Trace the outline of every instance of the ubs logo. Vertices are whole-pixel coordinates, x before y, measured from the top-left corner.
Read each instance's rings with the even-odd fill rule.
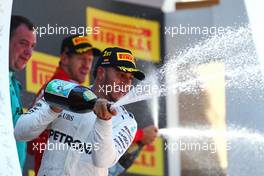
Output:
[[[65,113],[60,113],[58,117],[58,118],[62,118],[66,120],[73,121],[74,117],[73,115]]]

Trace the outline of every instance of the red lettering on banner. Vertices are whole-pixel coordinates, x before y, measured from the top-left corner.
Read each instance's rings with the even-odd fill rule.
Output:
[[[149,50],[153,49],[151,47],[151,41],[149,39],[147,42],[147,49]]]
[[[118,35],[118,41],[117,42],[120,47],[124,47],[125,45],[125,39],[123,35]]]
[[[150,29],[139,27],[133,25],[110,21],[103,19],[94,18],[92,24],[95,27],[100,27],[100,33],[98,34],[93,34],[93,38],[96,42],[97,41],[111,45],[117,46],[144,51],[149,51],[152,49],[151,36],[152,34]]]
[[[156,165],[156,159],[154,153],[155,155],[155,146],[152,144],[148,144],[150,145],[146,145],[141,153],[135,162],[135,164],[148,167],[155,167]]]
[[[149,155],[145,154],[147,153],[143,153],[140,155],[139,156],[135,162],[136,165],[139,165],[149,167],[155,167],[156,165],[156,159],[154,155],[153,154]]]
[[[43,63],[45,62],[34,61],[33,59],[32,64],[32,83],[34,84],[38,84],[42,85],[49,81],[53,74],[56,68],[56,66],[49,64]]]
[[[113,45],[115,44],[114,38],[115,38],[114,34],[109,32],[106,34],[106,43]]]

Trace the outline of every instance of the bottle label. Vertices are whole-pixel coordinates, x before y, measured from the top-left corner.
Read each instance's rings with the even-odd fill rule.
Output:
[[[55,79],[48,83],[48,84],[45,90],[45,92],[59,96],[63,97],[68,98],[69,95],[71,91],[74,87],[78,86],[78,84],[65,81],[56,79]]]
[[[98,97],[90,90],[85,90],[87,91],[83,92],[83,97],[87,102],[91,100],[95,99]]]

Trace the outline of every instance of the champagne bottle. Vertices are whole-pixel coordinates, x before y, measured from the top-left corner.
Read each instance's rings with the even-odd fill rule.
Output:
[[[97,100],[97,96],[88,88],[75,83],[57,79],[54,79],[48,83],[44,91],[44,99],[52,106],[64,109],[70,111],[78,113],[84,113],[92,111],[93,108]]]
[[[117,164],[116,164],[110,168],[109,168],[108,172],[108,176],[113,176],[122,175],[129,169],[136,159],[144,146],[144,144],[140,142],[136,142],[138,143],[132,143],[131,145],[126,152],[122,155]]]
[[[141,142],[136,142],[138,143],[132,143],[130,147],[128,149],[121,157],[118,162],[124,169],[124,171],[128,169],[134,162],[138,156],[140,152],[144,146],[145,145]]]

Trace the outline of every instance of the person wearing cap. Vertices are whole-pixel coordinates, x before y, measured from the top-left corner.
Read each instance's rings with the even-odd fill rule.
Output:
[[[56,69],[55,73],[49,81],[55,79],[59,79],[76,83],[81,84],[83,83],[90,72],[92,64],[94,57],[98,57],[101,53],[99,49],[93,48],[89,41],[87,36],[76,35],[72,35],[64,38],[61,45],[59,66]],[[39,145],[43,145],[47,143],[49,132],[49,130],[45,130],[38,138],[32,141],[28,142],[28,153],[34,157],[34,169],[35,175],[37,175],[41,162],[44,150],[37,150],[33,146]],[[35,103],[39,99],[43,97],[44,90],[46,83],[38,92],[36,96]]]
[[[120,97],[124,96],[127,92],[126,92],[130,85],[132,85],[132,77],[134,77],[138,79],[139,80],[143,80],[145,77],[144,73],[138,69],[136,67],[135,59],[131,52],[131,51],[115,47],[113,48],[108,48],[103,51],[103,56],[99,58],[98,62],[96,63],[95,68],[93,72],[93,75],[95,79],[95,83],[94,87],[96,87],[97,94],[101,94],[102,96],[107,97],[107,99],[114,102],[120,99]],[[103,72],[103,75],[105,79],[103,83],[107,86],[99,87],[98,82],[100,81],[96,81],[96,79],[100,80],[100,76],[102,75],[97,75],[99,71],[99,73]],[[131,79],[127,79],[124,74],[129,74],[131,75]],[[108,92],[107,88],[110,88],[115,91]],[[117,72],[121,74],[116,74]],[[117,89],[119,89],[120,88],[119,92]]]
[[[125,49],[116,48],[106,48],[97,61],[94,73],[95,78],[95,82],[91,89],[97,96],[98,98],[92,112],[81,114],[75,113],[49,106],[44,99],[37,100],[36,104],[27,114],[23,114],[17,123],[14,133],[16,139],[27,141],[37,138],[45,129],[50,129],[47,145],[44,153],[38,175],[78,175],[104,176],[108,175],[108,168],[115,165],[128,148],[134,139],[137,128],[136,122],[132,114],[127,112],[124,107],[112,107],[109,111],[106,104],[117,101],[125,95],[130,90],[126,89],[107,92],[100,88],[107,86],[131,86],[134,77],[142,81],[145,77],[144,73],[137,69],[135,59],[130,51]],[[41,146],[34,146],[38,148]]]

